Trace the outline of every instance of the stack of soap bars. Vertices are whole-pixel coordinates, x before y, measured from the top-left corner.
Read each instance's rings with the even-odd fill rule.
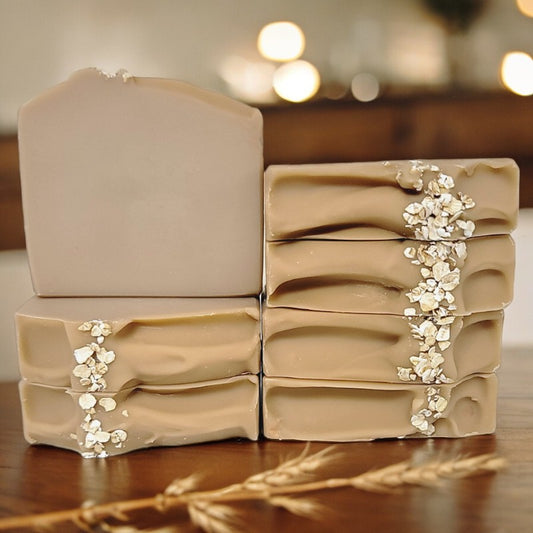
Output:
[[[503,309],[513,298],[514,246],[509,234],[516,224],[518,200],[518,169],[513,161],[506,159],[485,160],[399,161],[365,163],[270,166],[265,176],[266,257],[266,308],[264,312],[264,380],[263,393],[264,433],[267,438],[338,441],[417,436],[456,437],[493,432],[495,425],[497,386],[494,370],[499,366]]]
[[[259,111],[226,98],[176,81],[134,78],[121,71],[112,77],[91,68],[74,74],[69,80],[29,102],[21,109],[19,121],[20,157],[26,236],[35,295],[16,315],[22,380],[20,385],[25,435],[29,442],[49,444],[77,451],[87,457],[103,457],[152,446],[185,444],[234,437],[258,438],[259,418],[260,320],[258,297],[261,290],[262,258],[262,121]]]
[[[88,68],[26,104],[19,114],[19,144],[26,239],[35,294],[16,315],[22,381],[20,387],[26,440],[75,450],[87,457],[101,457],[153,446],[187,444],[236,437],[258,438],[260,401],[266,438],[341,441],[413,436],[457,437],[494,431],[497,383],[493,371],[499,366],[503,308],[513,297],[514,246],[509,234],[516,224],[518,201],[518,169],[512,160],[399,161],[367,163],[270,166],[265,175],[266,253],[266,306],[261,317],[258,297],[262,289],[263,201],[262,122],[259,111],[225,97],[170,80],[133,78],[123,71],[111,76]],[[261,318],[263,337],[263,386],[260,390]]]

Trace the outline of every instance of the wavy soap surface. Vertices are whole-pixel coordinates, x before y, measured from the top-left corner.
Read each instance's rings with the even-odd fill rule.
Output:
[[[112,333],[105,338],[103,346],[117,355],[105,375],[108,390],[114,391],[138,385],[172,385],[198,382],[259,372],[260,345],[259,328],[259,304],[256,298],[208,299],[158,298],[44,298],[32,297],[17,313],[16,318],[21,372],[26,381],[81,391],[86,389],[72,372],[77,363],[73,354],[75,350],[95,341],[90,334],[77,328],[86,321],[98,318],[104,320],[111,326]]]
[[[427,387],[423,385],[364,383],[341,381],[276,378],[265,377],[263,391],[264,433],[267,438],[285,440],[352,441],[399,437],[416,437],[425,436],[413,425],[412,418],[427,407]],[[441,385],[437,389],[446,402],[441,418],[433,421],[435,437],[461,437],[480,434],[492,433],[495,429],[496,413],[497,379],[493,374],[475,375],[453,385]]]
[[[322,312],[280,308],[266,308],[263,317],[263,370],[267,377],[282,377],[387,382],[401,382],[398,376],[398,367],[410,366],[410,357],[420,352],[419,343],[413,336],[409,324],[421,324],[423,319],[417,317],[412,319],[401,316]],[[436,343],[436,349],[444,355],[442,370],[449,379],[458,381],[474,373],[491,373],[499,366],[503,311],[492,311],[456,318],[452,325],[448,348],[442,351]]]
[[[174,446],[241,437],[255,440],[258,436],[258,417],[259,389],[257,376],[242,376],[194,384],[162,387],[145,387],[128,389],[112,394],[96,394],[96,398],[107,397],[116,402],[117,408],[110,411],[97,413],[100,425],[97,430],[92,432],[96,439],[106,440],[97,433],[101,430],[108,433],[121,432],[125,439],[116,443],[111,440],[105,441],[105,455],[116,455],[139,449],[160,446]],[[86,444],[87,432],[81,428],[85,415],[78,404],[82,393],[63,388],[31,384],[23,380],[20,384],[25,439],[32,444],[47,444],[76,451],[87,456],[92,456],[95,448]]]
[[[266,282],[267,304],[271,307],[288,307],[311,310],[362,313],[387,313],[403,315],[406,308],[411,305],[405,294],[422,280],[420,266],[413,265],[404,255],[405,249],[418,246],[418,242],[397,240],[384,241],[321,241],[299,240],[267,243],[266,256]],[[501,309],[512,300],[513,292],[515,253],[513,240],[507,235],[472,238],[466,241],[467,256],[461,268],[461,281],[454,291],[456,314],[462,315],[476,312]]]
[[[273,165],[268,168],[265,175],[265,194],[266,234],[269,241],[296,239],[374,240],[381,239],[414,238],[414,230],[406,228],[402,215],[407,205],[413,202],[420,202],[425,195],[424,190],[435,174],[426,170],[422,176],[422,189],[417,191],[413,188],[415,175],[412,171],[413,162],[407,161],[383,162],[291,165]],[[475,202],[476,206],[468,211],[468,216],[476,225],[475,236],[510,233],[517,224],[519,174],[517,165],[511,159],[490,159],[435,160],[430,162],[455,180],[454,190],[469,195]],[[455,232],[449,238],[460,238]]]

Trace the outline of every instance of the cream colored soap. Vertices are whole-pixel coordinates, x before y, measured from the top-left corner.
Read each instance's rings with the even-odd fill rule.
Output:
[[[475,223],[474,236],[508,233],[517,226],[519,172],[516,163],[509,159],[461,159],[455,160],[370,162],[270,166],[265,173],[266,236],[269,241],[299,239],[373,240],[380,239],[415,238],[414,228],[406,227],[403,214],[409,204],[422,202],[427,193],[429,182],[438,179],[440,173],[450,177],[454,186],[444,191],[460,200],[462,195],[467,194],[476,204],[470,208],[461,207],[462,215]],[[455,227],[447,238],[464,238],[459,227]]]
[[[493,374],[474,375],[456,384],[431,387],[423,385],[364,383],[341,381],[294,379],[264,377],[263,394],[263,415],[264,433],[267,438],[283,440],[346,441],[363,441],[383,438],[424,437],[460,437],[490,433],[495,430],[496,414],[497,380]]]
[[[82,391],[90,388],[91,383],[82,386],[84,376],[97,385],[101,380],[94,375],[101,374],[106,390],[116,391],[138,385],[172,385],[198,382],[260,372],[259,301],[255,298],[196,299],[178,298],[44,298],[32,297],[16,314],[21,375],[30,382]],[[79,326],[94,319],[101,319],[109,328],[98,345],[98,336]],[[82,360],[87,346],[114,353],[110,356],[91,353],[87,360]],[[86,365],[111,359],[101,372],[97,372]]]
[[[25,439],[32,444],[47,444],[76,451],[87,457],[116,455],[139,449],[160,446],[175,446],[242,437],[254,440],[258,438],[258,421],[259,389],[257,376],[243,376],[192,384],[161,387],[141,387],[108,394],[98,393],[93,394],[96,404],[91,408],[92,401],[81,393],[62,388],[31,384],[23,380],[20,384]],[[83,409],[80,403],[89,408]]]
[[[503,311],[493,311],[455,318],[451,325],[440,328],[424,317],[409,318],[401,316],[325,312],[278,308],[265,308],[263,316],[263,370],[267,377],[283,377],[384,382],[430,382],[436,380],[458,381],[474,373],[492,373],[499,365],[500,359]],[[430,364],[440,355],[444,360],[437,365]],[[411,369],[410,373],[398,372],[401,368]],[[419,359],[412,362],[412,356]]]
[[[19,118],[20,165],[27,248],[35,292],[41,296],[236,296],[259,294],[261,288],[262,242],[262,119],[259,111],[220,95],[173,80],[131,77],[119,72],[114,78],[91,68],[76,72],[66,81],[48,90],[21,107]]]
[[[416,250],[422,247],[426,249],[431,244],[405,240],[373,241],[320,241],[300,240],[266,244],[266,283],[267,305],[271,307],[287,307],[311,310],[364,313],[387,313],[403,315],[407,309],[413,309],[413,314],[425,314],[429,311],[407,297],[408,293],[429,279],[437,279],[432,267],[413,264],[416,257]],[[483,311],[500,309],[512,301],[513,291],[515,256],[514,243],[509,235],[469,238],[464,244],[460,258],[454,250],[443,262],[447,264],[450,271],[458,269],[460,275],[449,282],[443,266],[437,283],[453,295],[451,314],[460,315]],[[415,255],[414,259],[405,256],[411,251]],[[439,243],[438,247],[447,247],[448,243]]]

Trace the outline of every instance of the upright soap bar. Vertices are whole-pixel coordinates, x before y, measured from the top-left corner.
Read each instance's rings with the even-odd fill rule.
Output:
[[[41,296],[232,296],[259,294],[261,287],[262,241],[262,119],[259,111],[223,96],[176,81],[150,78],[135,78],[121,72],[110,77],[93,68],[74,73],[67,81],[24,104],[19,113],[20,166],[27,247],[35,292]]]
[[[512,301],[515,258],[514,244],[509,234],[466,239],[466,241],[430,243],[402,240],[350,241],[319,241],[303,240],[266,243],[266,282],[267,304],[271,307],[289,307],[301,309],[360,313],[425,314],[444,306],[454,315],[500,309]]]
[[[283,308],[265,308],[263,316],[263,367],[265,376],[341,380],[387,382],[432,383],[436,381],[455,382],[475,373],[491,373],[499,366],[503,316],[503,310],[454,317],[452,323],[440,327],[426,317],[408,317],[386,314],[360,314],[311,311]]]
[[[415,224],[407,228],[403,216],[408,205],[423,202],[425,197],[443,193],[456,199],[451,203],[446,196],[439,214],[446,215],[447,221],[464,213],[475,225],[474,236],[508,233],[514,229],[517,223],[519,172],[516,163],[510,159],[473,159],[421,161],[394,161],[270,166],[265,173],[266,240],[305,239],[369,240],[383,239],[416,238],[435,240],[434,236],[417,234]],[[454,227],[445,238],[463,238],[461,227]]]
[[[461,437],[480,434],[492,433],[495,429],[496,417],[497,379],[494,374],[477,374],[454,384],[434,386],[399,384],[281,378],[264,377],[263,394],[263,415],[264,433],[267,438],[285,440],[352,441],[399,437]]]
[[[92,387],[95,391],[116,391],[133,386],[185,384],[260,372],[259,301],[255,298],[43,298],[33,297],[23,305],[16,315],[20,367],[22,376],[30,382],[82,391]]]
[[[20,384],[24,433],[26,440],[32,444],[46,444],[74,450],[87,457],[103,457],[155,446],[176,446],[239,437],[256,440],[258,436],[259,385],[257,376],[240,376],[231,378],[183,385],[132,388],[115,393],[96,393],[89,395],[63,388],[32,384],[23,380]]]

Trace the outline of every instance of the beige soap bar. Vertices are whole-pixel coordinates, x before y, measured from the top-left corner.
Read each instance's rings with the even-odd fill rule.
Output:
[[[116,391],[126,387],[141,385],[171,385],[204,381],[249,373],[258,374],[260,363],[259,305],[257,298],[194,299],[176,298],[44,298],[32,297],[16,314],[21,375],[30,382],[82,390],[92,388]],[[99,336],[98,325],[79,329],[85,323],[97,318],[107,325],[105,335]]]
[[[87,457],[115,455],[142,448],[191,444],[237,437],[243,437],[254,440],[258,438],[258,414],[259,392],[257,376],[242,376],[232,378],[186,385],[134,388],[111,394],[98,393],[91,395],[97,403],[91,407],[93,400],[86,395],[63,388],[31,384],[23,380],[20,384],[25,439],[32,444],[47,444],[76,451]]]
[[[263,315],[263,369],[266,376],[281,377],[391,382],[433,382],[437,380],[447,380],[458,381],[473,373],[491,373],[499,366],[503,316],[503,311],[493,311],[455,318],[451,325],[439,327],[425,317],[406,318],[402,316],[340,313],[309,311],[280,308],[266,308]]]
[[[219,95],[178,81],[150,78],[134,78],[120,72],[112,78],[92,68],[74,73],[67,81],[24,104],[19,113],[20,166],[27,247],[35,292],[42,296],[236,296],[259,294],[261,288],[262,242],[262,119],[258,110]]]
[[[445,304],[452,314],[468,314],[481,311],[500,309],[512,301],[515,255],[513,240],[507,235],[471,238],[457,243],[443,242],[435,244],[399,240],[381,241],[311,241],[307,240],[267,243],[266,254],[266,282],[267,304],[272,307],[289,307],[314,310],[367,313],[390,313],[403,315],[409,309],[406,313],[424,314]],[[436,287],[443,292],[441,301],[436,301],[428,293],[421,302],[414,301],[413,290],[426,294]],[[418,260],[419,256],[425,263],[413,264]],[[406,293],[413,293],[410,299]]]
[[[446,187],[430,185],[433,191],[449,195],[450,199],[436,205],[444,213],[449,213],[448,220],[455,217],[468,219],[475,224],[474,236],[509,233],[517,224],[519,172],[516,164],[510,159],[407,161],[290,165],[270,166],[265,173],[266,240],[307,239],[368,240],[424,237],[414,233],[419,226],[407,227],[403,216],[408,204],[429,202],[423,198],[436,196],[427,192],[431,182],[440,182]],[[456,223],[449,235],[440,238],[456,239],[465,237]],[[472,207],[464,199],[465,194],[476,204]],[[442,174],[452,179],[443,181]],[[452,197],[459,201],[450,202]]]
[[[359,383],[343,381],[314,380],[265,377],[263,387],[264,394],[263,413],[264,433],[267,438],[285,440],[352,441],[399,437],[461,437],[494,432],[496,413],[497,380],[494,374],[473,376],[456,384],[433,387],[422,385]]]

